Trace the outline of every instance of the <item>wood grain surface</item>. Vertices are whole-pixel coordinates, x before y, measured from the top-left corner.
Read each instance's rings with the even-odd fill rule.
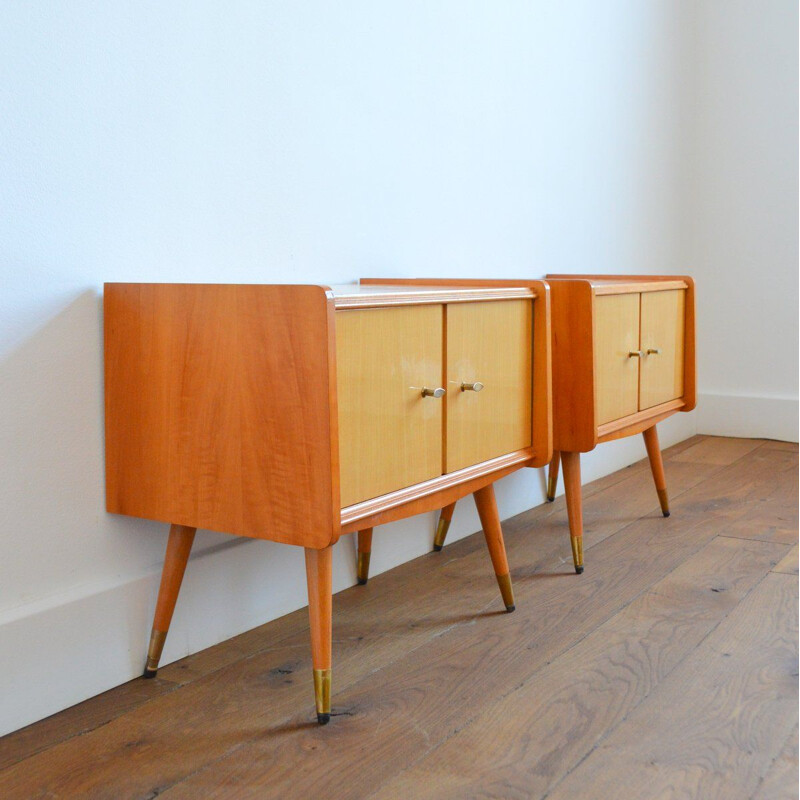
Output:
[[[563,497],[506,521],[503,529],[518,610],[510,615],[498,610],[497,585],[487,566],[484,538],[479,533],[334,596],[333,634],[336,657],[333,720],[325,729],[317,726],[309,699],[308,612],[303,609],[162,669],[154,682],[135,681],[1,740],[0,797],[195,798],[544,797],[737,797],[784,798],[796,789],[796,576],[778,570],[797,542],[797,511],[781,520],[780,531],[794,529],[795,541],[741,536],[737,524],[759,530],[759,510],[769,531],[788,510],[796,491],[797,450],[760,442],[738,454],[721,439],[697,437],[663,452],[671,489],[672,518],[661,517],[642,443],[643,461],[583,488],[585,549],[591,550],[591,571],[576,577],[568,548]]]
[[[639,351],[640,294],[619,294],[595,298],[595,317],[594,340],[597,421],[598,425],[632,415],[639,411],[639,377],[641,358],[633,357],[630,353]]]
[[[344,507],[431,479],[442,474],[443,456],[442,436],[445,398],[422,397],[423,386],[431,390],[446,386],[443,346],[444,307],[439,304],[393,308],[342,310],[336,312],[336,340],[341,482],[341,503]]]
[[[532,365],[533,302],[528,300],[509,300],[480,303],[455,304],[446,308],[446,433],[445,472],[452,472],[532,445]],[[462,386],[477,382],[483,384],[480,391],[462,390]]]
[[[332,343],[333,300],[322,286],[290,286],[185,284],[106,284],[104,296],[105,344],[106,503],[108,511],[188,526],[312,547],[324,547],[337,538],[339,525],[338,484],[338,442],[335,397],[335,372]]]
[[[643,410],[683,396],[684,380],[684,345],[685,289],[645,293],[641,294],[640,335],[640,348],[644,353],[640,366],[639,397],[639,409]]]

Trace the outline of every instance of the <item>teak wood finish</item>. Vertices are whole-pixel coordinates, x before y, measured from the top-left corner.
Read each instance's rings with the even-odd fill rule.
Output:
[[[502,287],[360,287],[158,284],[105,284],[106,487],[108,511],[172,524],[145,675],[155,675],[196,528],[204,528],[305,547],[315,691],[319,723],[329,721],[331,674],[331,548],[342,534],[359,531],[359,582],[366,582],[373,525],[449,505],[474,492],[505,606],[514,607],[492,482],[523,465],[542,466],[552,458],[549,289],[542,281]],[[481,378],[467,373],[470,364],[492,377],[485,394],[464,389],[471,399],[453,407],[453,425],[448,428],[450,381],[475,382]],[[499,360],[485,336],[493,333],[512,337],[514,344]],[[492,440],[487,431],[494,413],[510,415],[502,437]],[[463,441],[477,431],[474,442]]]
[[[663,515],[669,516],[669,504],[655,425],[678,411],[691,411],[696,405],[695,330],[695,286],[691,276],[549,275],[545,276],[551,292],[553,369],[553,457],[548,478],[547,496],[550,501],[555,497],[559,465],[563,465],[573,555],[576,572],[583,573],[582,514],[579,453],[592,451],[598,443],[643,433]],[[497,288],[530,283],[513,280],[408,279],[402,282],[417,286],[436,285]],[[448,508],[438,526],[434,549],[441,549],[453,510]],[[362,283],[380,286],[384,279],[362,279]]]

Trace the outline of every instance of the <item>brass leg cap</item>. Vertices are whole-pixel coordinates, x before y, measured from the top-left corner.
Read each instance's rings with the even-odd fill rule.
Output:
[[[582,536],[571,536],[571,544],[574,564],[576,573],[578,574],[582,574],[584,570],[583,559],[583,541]]]
[[[450,520],[440,518],[438,525],[433,545],[433,549],[438,552],[442,550],[450,524]]]
[[[509,613],[515,610],[515,604],[510,574],[506,574],[501,576],[496,576],[497,580],[506,609]]]
[[[358,552],[357,571],[357,580],[359,585],[364,585],[368,582],[370,558],[371,553],[366,553]]]
[[[149,679],[156,676],[167,633],[166,631],[162,631],[152,630],[145,669],[143,673],[144,678]]]
[[[547,489],[547,493],[546,497],[548,502],[553,502],[555,498],[557,482],[557,476],[551,476],[548,478]]]
[[[318,723],[324,725],[330,721],[331,709],[330,694],[331,696],[331,669],[313,669],[316,708]]]
[[[668,518],[670,515],[669,504],[668,497],[666,489],[658,489],[657,492],[663,516]]]

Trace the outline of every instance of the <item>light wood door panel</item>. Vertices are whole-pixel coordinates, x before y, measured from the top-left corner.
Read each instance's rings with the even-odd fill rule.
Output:
[[[594,340],[595,344],[596,420],[598,425],[635,413],[639,410],[638,397],[639,385],[639,358],[629,356],[629,352],[639,350],[639,330],[640,294],[607,295],[595,298]]]
[[[423,398],[422,387],[436,388],[444,385],[443,352],[443,305],[336,311],[336,334],[341,500],[343,507],[437,477],[442,474],[443,399]]]
[[[641,349],[645,353],[640,368],[640,392],[639,409],[643,410],[683,396],[685,290],[679,289],[641,294]],[[647,353],[657,349],[659,353]]]
[[[531,445],[532,347],[532,300],[504,300],[448,305],[446,310],[447,328],[447,407],[446,472],[451,472]],[[461,383],[481,382],[485,386],[478,392],[461,390]]]

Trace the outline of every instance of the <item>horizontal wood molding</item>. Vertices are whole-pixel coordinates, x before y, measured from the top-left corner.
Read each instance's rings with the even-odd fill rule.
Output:
[[[611,421],[598,427],[598,442],[633,434],[649,427],[674,412],[682,409],[685,403],[682,397],[625,417]],[[620,434],[615,436],[611,434]]]
[[[396,506],[405,505],[415,500],[426,497],[474,479],[489,475],[496,479],[503,470],[519,466],[531,461],[534,457],[533,449],[527,448],[429,480],[386,495],[346,507],[341,512],[342,533],[354,529],[347,526],[356,521],[362,521]]]
[[[411,291],[400,288],[396,291],[355,293],[349,294],[344,291],[339,295],[334,288],[334,301],[336,309],[363,308],[374,308],[390,306],[433,304],[448,304],[511,299],[529,299],[536,296],[534,290],[518,285],[506,288],[477,288],[467,291],[462,289],[445,288]]]
[[[668,281],[650,282],[636,282],[604,283],[598,282],[595,286],[595,292],[596,296],[621,294],[657,292],[669,290],[684,289],[688,287],[684,280]]]

